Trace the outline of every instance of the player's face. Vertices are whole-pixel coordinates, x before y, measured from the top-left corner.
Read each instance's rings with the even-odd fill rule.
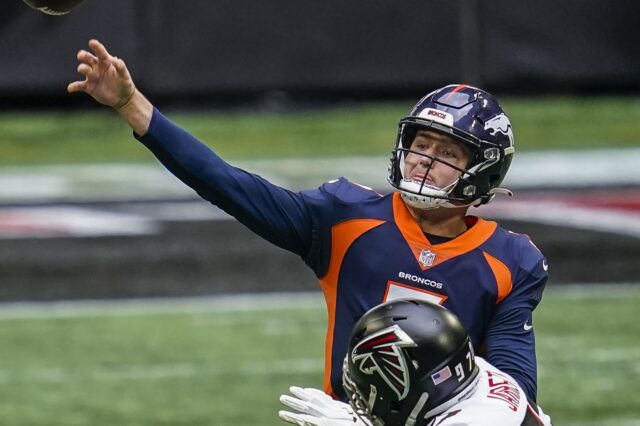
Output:
[[[432,160],[432,158],[436,158],[464,170],[470,159],[470,155],[467,149],[459,142],[448,136],[431,131],[421,130],[416,135],[410,147],[411,152],[406,155],[404,177],[422,183],[426,173],[425,184],[442,188],[452,183],[460,176],[461,172],[441,162]]]

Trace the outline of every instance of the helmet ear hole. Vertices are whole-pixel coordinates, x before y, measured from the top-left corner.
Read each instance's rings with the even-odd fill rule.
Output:
[[[353,336],[352,335],[352,339],[357,340],[359,340],[369,332],[368,327],[364,327],[361,331]]]
[[[396,316],[398,317],[394,317],[391,319],[395,322],[403,321],[407,319],[407,317],[405,316]]]

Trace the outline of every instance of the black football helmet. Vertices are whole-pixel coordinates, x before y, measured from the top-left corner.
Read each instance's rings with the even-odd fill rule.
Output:
[[[353,409],[376,426],[412,425],[419,426],[425,425],[430,418],[444,411],[471,392],[477,383],[479,369],[475,362],[474,354],[468,333],[455,315],[439,305],[424,301],[408,299],[391,301],[371,309],[356,323],[351,336],[347,354],[343,366],[343,383]]]
[[[480,89],[466,85],[449,85],[428,94],[417,103],[408,115],[400,120],[396,144],[392,153],[388,179],[391,185],[398,190],[409,205],[423,209],[483,204],[488,202],[498,193],[505,193],[511,195],[510,191],[498,187],[503,180],[509,168],[515,149],[511,123],[502,107],[492,95]],[[444,134],[461,142],[471,152],[471,158],[465,169],[461,169],[435,157],[409,150],[418,130],[429,130]],[[428,158],[431,165],[435,161],[453,168],[461,172],[460,178],[443,188],[430,185],[426,181],[426,173],[421,182],[404,177],[406,156],[410,151]]]

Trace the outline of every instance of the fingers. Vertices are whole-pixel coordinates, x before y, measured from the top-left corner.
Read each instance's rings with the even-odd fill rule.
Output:
[[[119,77],[123,78],[127,78],[129,77],[129,73],[125,63],[123,60],[118,58],[114,63],[114,65],[119,76]]]
[[[307,401],[311,399],[311,396],[306,392],[305,388],[303,388],[296,386],[291,386],[289,389],[290,393],[299,399]]]
[[[280,400],[282,404],[295,410],[301,412],[305,412],[309,409],[308,404],[301,400],[288,395],[281,395]]]
[[[88,84],[88,80],[89,76],[97,65],[97,58],[90,53],[84,50],[80,50],[77,55],[77,59],[81,62],[77,68],[77,72],[85,76],[85,81],[76,81],[68,84],[67,88],[67,92],[70,93],[82,92],[87,91]]]
[[[92,65],[96,64],[98,61],[97,57],[85,50],[80,50],[77,55],[77,58],[79,62],[83,62]]]
[[[93,39],[89,41],[89,46],[94,52],[99,60],[107,62],[110,62],[111,56],[108,52],[105,46],[97,40]]]
[[[312,388],[304,388],[293,386],[289,389],[291,394],[301,399],[307,401],[318,400],[325,400],[329,399],[332,400],[332,398],[323,391],[318,389]]]
[[[88,76],[93,70],[93,68],[89,65],[85,63],[82,63],[78,65],[77,69],[78,73],[85,75],[83,76]]]
[[[337,425],[340,423],[328,422],[323,422],[322,419],[315,418],[315,417],[302,414],[298,414],[285,411],[279,411],[278,414],[281,419],[286,422],[292,424],[300,426],[310,426],[333,425]]]
[[[281,410],[281,411],[278,412],[279,418],[288,423],[301,426],[304,426],[304,420],[300,418],[300,416],[296,414]]]
[[[322,406],[331,405],[336,401],[328,395],[323,391],[318,389],[312,388],[304,388],[293,386],[289,388],[290,393],[299,399],[308,402],[312,404],[321,404]]]
[[[80,50],[77,54],[77,58],[80,63],[77,68],[77,72],[83,75],[86,79],[83,81],[78,81],[70,83],[67,87],[67,92],[72,93],[82,91],[86,91],[87,87],[87,83],[89,78],[91,74],[95,72],[98,67],[98,60],[96,56],[85,50]]]
[[[315,388],[304,388],[305,392],[309,395],[313,396],[313,397],[325,400],[329,399],[329,400],[333,401],[333,398],[332,398],[323,391]]]
[[[73,93],[86,91],[87,89],[86,81],[77,81],[70,83],[67,88],[68,93]]]
[[[89,41],[89,47],[94,51],[95,55],[85,50],[80,50],[77,55],[77,59],[81,62],[86,63],[92,67],[102,64],[114,66],[120,78],[129,78],[129,73],[125,63],[122,59],[109,54],[104,45],[97,40],[93,39]]]

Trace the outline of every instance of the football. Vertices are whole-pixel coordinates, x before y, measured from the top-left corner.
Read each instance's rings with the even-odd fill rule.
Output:
[[[85,0],[22,0],[27,4],[33,8],[42,12],[49,15],[64,15],[68,13],[73,9],[80,5]]]

